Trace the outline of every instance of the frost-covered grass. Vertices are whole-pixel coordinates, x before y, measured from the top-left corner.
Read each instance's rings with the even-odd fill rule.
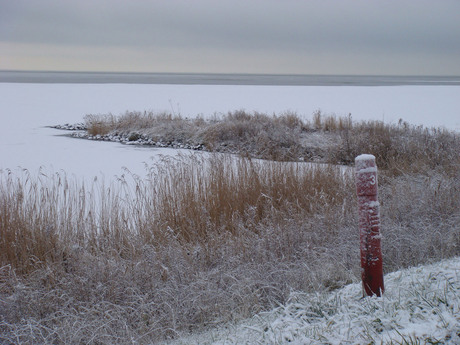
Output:
[[[106,182],[100,179],[84,186],[62,173],[34,177],[26,171],[21,175],[5,169],[0,176],[0,343],[101,343],[114,344],[159,342],[227,323],[234,323],[277,307],[277,313],[291,313],[289,306],[300,303],[304,295],[292,292],[332,291],[359,280],[359,246],[354,179],[350,168],[301,162],[274,162],[217,153],[200,153],[167,158],[147,167],[146,179],[125,172],[117,181]],[[328,119],[328,129],[300,130],[295,116],[287,124],[302,133],[326,136],[325,142],[334,143],[329,138],[349,138],[349,148],[373,142],[357,140],[359,132],[365,138],[372,130],[390,137],[389,144],[367,153],[380,153],[380,198],[382,222],[384,270],[388,272],[460,255],[460,183],[459,156],[451,154],[457,149],[458,137],[449,132],[413,128],[357,125],[353,142],[347,134],[347,125]],[[401,160],[410,152],[421,160],[395,168],[393,157]],[[386,148],[401,147],[401,155],[388,154]],[[358,285],[351,285],[355,295],[360,295]],[[340,308],[331,304],[332,311],[337,314]],[[261,121],[280,121],[267,116]],[[346,140],[337,141],[346,148]]]
[[[352,280],[354,274],[332,263],[331,253],[345,247],[343,238],[354,229],[350,224],[342,233],[337,232],[338,222],[351,223],[354,194],[350,176],[337,167],[313,167],[306,164],[263,162],[223,155],[196,155],[170,158],[150,167],[149,177],[144,180],[133,176],[108,185],[96,180],[92,186],[79,185],[60,174],[35,178],[26,173],[22,177],[5,170],[2,174],[0,201],[1,316],[0,333],[4,342],[37,343],[127,343],[129,338],[142,343],[174,337],[180,332],[247,317],[284,301],[291,289],[308,290],[321,286],[340,286]],[[325,267],[323,261],[330,262],[326,275],[322,271]],[[341,264],[351,266],[351,257]]]
[[[460,344],[460,257],[436,263],[393,272],[385,276],[386,291],[382,297],[362,298],[362,289],[360,284],[356,283],[331,292],[300,293],[293,292],[286,303],[268,312],[264,312],[237,324],[228,324],[205,333],[179,339],[173,344],[212,344],[216,345],[245,344]]]
[[[309,154],[301,144],[301,135],[304,125],[297,115],[290,113],[285,113],[279,116],[270,116],[259,113],[250,114],[244,111],[236,111],[220,116],[213,116],[209,118],[198,117],[193,119],[184,118],[180,116],[166,113],[138,112],[127,112],[119,116],[115,116],[111,114],[99,115],[88,115],[84,118],[89,138],[106,139],[114,138],[129,143],[135,142],[153,145],[204,149],[208,151],[213,151],[231,153],[239,153],[248,156],[274,160],[297,160]]]
[[[401,120],[396,124],[387,124],[380,121],[353,121],[351,115],[347,117],[338,117],[316,111],[310,121],[302,120],[296,113],[288,112],[278,115],[269,115],[261,113],[250,113],[242,110],[205,119],[201,117],[189,119],[167,113],[137,112],[127,112],[121,116],[107,115],[87,115],[85,119],[88,135],[92,138],[106,139],[115,138],[126,142],[178,147],[197,148],[211,151],[237,153],[246,156],[272,160],[291,161],[319,161],[337,164],[352,164],[356,156],[364,152],[372,154],[376,157],[377,165],[393,175],[409,172],[421,172],[441,166],[445,170],[449,168],[454,170],[459,163],[460,137],[458,133],[440,128],[427,128],[411,125]]]

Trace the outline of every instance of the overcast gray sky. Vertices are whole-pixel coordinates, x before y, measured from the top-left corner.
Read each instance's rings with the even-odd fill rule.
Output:
[[[13,70],[115,71],[136,72],[247,73],[306,74],[382,74],[405,75],[460,75],[460,0],[214,0],[39,0],[0,0],[0,69]]]

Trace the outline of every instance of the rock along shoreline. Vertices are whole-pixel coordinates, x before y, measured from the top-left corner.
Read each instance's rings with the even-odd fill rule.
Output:
[[[206,147],[202,144],[198,144],[194,145],[186,143],[182,143],[177,141],[156,141],[142,134],[137,133],[133,133],[126,135],[111,134],[111,133],[104,135],[99,134],[95,135],[88,134],[88,129],[86,125],[82,123],[75,124],[52,125],[48,127],[60,130],[70,131],[69,136],[73,138],[102,141],[116,142],[127,145],[147,146],[163,148],[188,149],[202,151],[206,150]]]

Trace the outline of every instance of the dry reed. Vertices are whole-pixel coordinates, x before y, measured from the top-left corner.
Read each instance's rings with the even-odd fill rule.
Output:
[[[148,167],[148,178],[141,179],[126,172],[125,176],[108,184],[98,179],[90,185],[80,184],[61,173],[33,176],[27,172],[1,171],[0,177],[0,343],[76,343],[101,344],[152,343],[227,321],[235,321],[284,302],[291,290],[334,289],[359,278],[359,243],[356,227],[356,203],[352,170],[345,167],[314,165],[306,163],[265,161],[229,155],[202,153],[165,159]],[[386,272],[410,265],[460,255],[460,180],[458,160],[458,136],[444,130],[426,130],[402,124],[391,126],[378,123],[352,123],[350,118],[341,121],[332,116],[326,123],[319,112],[316,125],[341,139],[339,146],[328,148],[329,159],[346,161],[359,150],[376,154],[381,168],[380,185],[384,263]],[[204,134],[206,125],[217,138],[225,134],[214,126],[232,127],[231,136],[242,138],[247,135],[241,123],[248,123],[250,128],[279,131],[278,124],[304,134],[312,133],[314,127],[292,114],[274,118],[263,115],[251,116],[241,111],[227,115],[231,124],[222,125],[217,121],[194,120],[180,128],[197,125]],[[169,117],[146,119],[142,113],[137,120],[128,114],[126,119],[112,121],[117,123],[134,120],[137,126],[151,129],[150,121],[159,123],[168,131],[183,120]],[[374,142],[369,139],[371,133],[382,140]]]
[[[91,135],[125,135],[130,142],[142,138],[151,142],[160,142],[164,145],[185,144],[189,147],[199,147],[209,151],[236,153],[249,157],[281,161],[290,161],[311,160],[336,164],[352,164],[356,156],[364,152],[375,155],[379,167],[386,170],[387,174],[398,175],[406,173],[419,173],[433,169],[449,170],[453,173],[460,163],[460,136],[456,133],[444,129],[413,126],[401,120],[396,124],[386,124],[380,121],[371,121],[353,122],[350,114],[346,117],[338,117],[334,114],[324,114],[319,110],[313,114],[312,122],[304,121],[295,113],[287,113],[275,116],[258,113],[251,114],[244,111],[236,111],[206,120],[202,118],[192,119],[184,119],[177,115],[133,112],[128,112],[118,117],[107,115],[87,115],[86,124]],[[312,138],[324,138],[314,145]]]

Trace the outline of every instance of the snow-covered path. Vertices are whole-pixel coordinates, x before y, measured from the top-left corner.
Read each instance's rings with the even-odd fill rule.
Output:
[[[216,345],[247,344],[375,344],[394,342],[398,344],[404,339],[409,343],[417,344],[416,339],[429,341],[434,344],[460,344],[460,258],[454,258],[430,265],[411,268],[385,275],[386,290],[383,297],[362,298],[361,283],[354,283],[336,291],[309,294],[293,293],[288,303],[269,312],[263,313],[235,325],[229,325],[197,335],[182,338],[172,344],[212,344]]]

